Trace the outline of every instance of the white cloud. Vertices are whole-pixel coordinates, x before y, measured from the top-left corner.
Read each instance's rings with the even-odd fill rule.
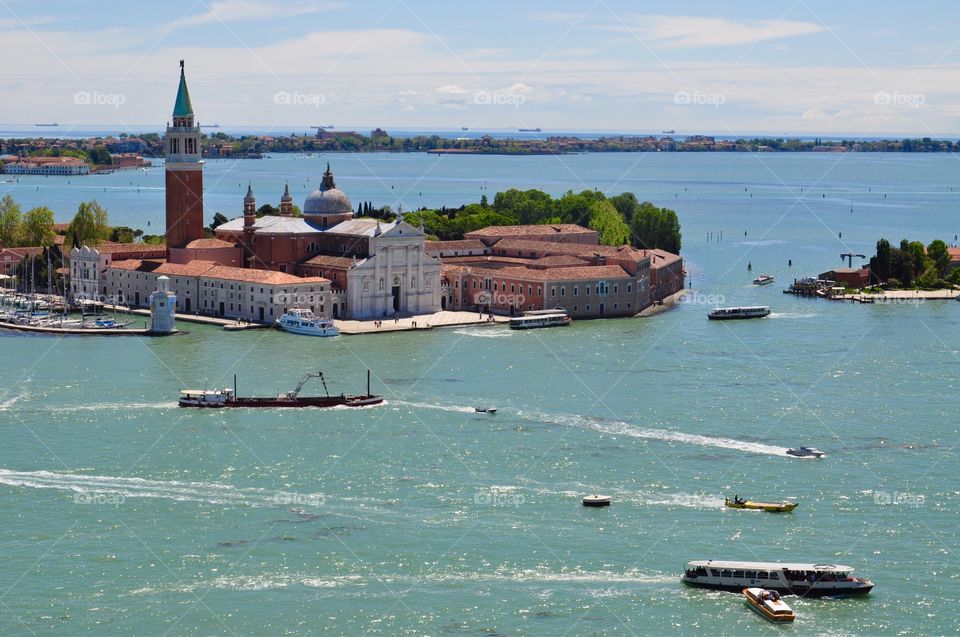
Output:
[[[206,12],[186,17],[178,21],[177,26],[193,26],[211,23],[223,23],[249,20],[286,18],[332,10],[341,6],[338,2],[306,2],[290,0],[283,1],[269,0],[211,0]]]
[[[635,15],[623,20],[627,25],[617,24],[607,28],[630,31],[644,40],[648,40],[670,47],[699,48],[717,46],[750,45],[760,42],[823,32],[828,28],[817,23],[787,20],[754,20],[738,21],[726,18],[694,16],[648,15]]]
[[[443,94],[456,95],[461,95],[466,94],[470,91],[457,85],[445,85],[436,89],[436,92]]]

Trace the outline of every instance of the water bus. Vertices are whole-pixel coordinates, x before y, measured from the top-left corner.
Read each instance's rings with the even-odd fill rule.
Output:
[[[571,323],[571,319],[565,310],[559,308],[550,310],[533,310],[524,312],[523,316],[511,318],[508,326],[512,329],[527,329],[566,326]]]
[[[708,314],[708,318],[712,320],[725,320],[748,319],[767,317],[771,312],[770,306],[748,306],[744,307],[716,308]]]
[[[758,587],[784,594],[810,597],[866,595],[874,586],[870,579],[851,577],[852,567],[841,565],[817,563],[756,562],[712,560],[696,560],[688,563],[681,580],[690,586],[736,592],[741,592],[744,588]]]

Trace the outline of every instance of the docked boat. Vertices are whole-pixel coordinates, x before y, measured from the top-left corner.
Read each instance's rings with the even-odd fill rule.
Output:
[[[316,317],[310,309],[302,308],[290,308],[276,320],[277,326],[287,332],[302,335],[325,337],[339,336],[339,330],[331,319]]]
[[[725,506],[731,508],[737,509],[760,510],[771,512],[789,512],[793,510],[798,506],[797,502],[790,501],[776,502],[767,502],[747,500],[736,497],[733,499],[725,498]]]
[[[477,413],[495,414],[497,410],[495,407],[475,407],[474,410]]]
[[[825,457],[825,453],[813,447],[800,446],[797,448],[789,448],[786,453],[793,456],[801,458],[820,458]]]
[[[768,316],[771,312],[770,306],[745,306],[740,307],[716,308],[708,314],[708,318],[712,320],[724,320],[747,319],[760,318]]]
[[[775,591],[783,595],[796,595],[809,597],[865,595],[871,591],[874,585],[869,579],[852,577],[853,568],[845,565],[773,562],[757,562],[710,560],[696,560],[688,563],[681,580],[690,586],[735,592],[741,592],[744,588],[757,587]]]
[[[550,310],[526,311],[523,316],[511,318],[508,325],[512,329],[530,329],[562,326],[566,326],[571,323],[571,319],[565,310],[560,309]]]
[[[742,591],[748,605],[751,609],[770,621],[776,623],[789,623],[795,620],[795,613],[782,599],[778,592],[757,587],[749,587]]]
[[[234,379],[234,388],[192,390],[181,390],[178,402],[179,407],[216,408],[243,407],[333,407],[337,406],[360,407],[376,405],[383,402],[383,396],[370,394],[370,370],[367,374],[367,394],[330,396],[322,372],[309,372],[300,381],[294,390],[275,397],[241,397],[236,394],[236,375]],[[312,378],[319,378],[325,391],[325,396],[315,396],[301,397],[299,394],[306,382]]]
[[[752,281],[756,285],[765,285],[772,284],[775,279],[773,275],[766,274],[762,274]]]

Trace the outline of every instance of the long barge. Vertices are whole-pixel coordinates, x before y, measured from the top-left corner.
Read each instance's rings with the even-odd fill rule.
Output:
[[[233,388],[195,390],[191,389],[180,391],[178,403],[179,407],[208,408],[234,408],[238,407],[259,408],[318,407],[322,408],[342,406],[349,407],[365,407],[383,403],[383,395],[373,395],[370,391],[370,370],[367,370],[367,390],[365,394],[355,395],[342,394],[330,396],[322,372],[309,372],[300,381],[294,390],[274,397],[242,397],[237,395],[235,375]],[[312,378],[319,378],[323,385],[326,396],[298,396],[307,381]]]

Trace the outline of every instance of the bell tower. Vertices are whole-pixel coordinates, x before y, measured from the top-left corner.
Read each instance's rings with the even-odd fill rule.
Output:
[[[166,239],[168,248],[181,248],[191,241],[204,238],[203,193],[202,179],[204,162],[201,157],[201,136],[199,127],[196,123],[184,73],[184,61],[180,60],[180,81],[172,117],[172,126],[168,124],[165,137]]]

